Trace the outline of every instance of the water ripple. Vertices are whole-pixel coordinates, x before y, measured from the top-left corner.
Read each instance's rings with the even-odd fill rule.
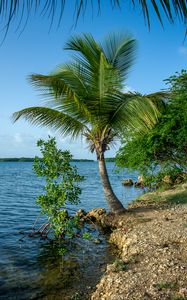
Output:
[[[25,236],[19,232],[28,232],[31,228],[36,218],[39,214],[39,209],[35,202],[36,197],[44,191],[44,180],[36,177],[32,170],[32,163],[6,162],[8,163],[0,163],[0,254],[0,299],[43,299],[41,293],[50,293],[53,288],[51,285],[53,281],[54,286],[58,286],[58,292],[62,293],[64,277],[59,272],[59,266],[56,260],[51,262],[54,254],[49,254],[52,249],[48,249],[47,256],[44,248],[45,242],[27,238],[20,241],[20,238]],[[98,172],[98,167],[96,162],[87,162],[83,163],[76,163],[80,173],[85,176],[85,180],[81,183],[82,191],[80,207],[89,210],[95,207],[107,207],[103,193]],[[121,183],[124,177],[130,177],[135,180],[138,174],[132,174],[127,171],[126,176],[122,173],[118,174],[114,173],[114,163],[108,163],[108,170],[114,190],[125,206],[131,200],[141,193],[141,191],[133,188],[124,188]],[[103,261],[106,257],[104,250],[102,245],[93,250],[93,245],[87,247],[88,256],[87,259],[89,262],[91,254],[92,266],[98,263],[98,269],[100,261],[98,257],[104,256]],[[86,270],[82,270],[81,276],[91,277],[97,272],[92,270],[89,264],[86,265],[87,275],[82,275]],[[84,256],[83,252],[80,252],[76,259]],[[41,291],[41,285],[45,287],[46,291]],[[49,273],[53,275],[53,280],[49,278]],[[38,283],[42,282],[39,288]],[[61,283],[59,286],[59,277]],[[67,273],[68,267],[72,271],[68,264]]]

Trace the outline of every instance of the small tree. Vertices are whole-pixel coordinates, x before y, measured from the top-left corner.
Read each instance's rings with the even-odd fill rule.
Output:
[[[53,230],[55,237],[64,237],[67,235],[72,237],[75,233],[75,229],[78,223],[78,217],[73,217],[69,218],[66,208],[66,204],[77,204],[80,202],[79,195],[81,194],[81,190],[77,183],[83,180],[83,176],[79,175],[76,167],[71,165],[70,163],[72,156],[69,151],[62,151],[57,148],[55,138],[50,138],[50,136],[48,141],[40,140],[36,143],[40,150],[43,158],[35,157],[33,168],[36,174],[40,177],[44,177],[46,182],[45,189],[45,194],[38,196],[36,203],[40,205],[42,214],[47,215],[48,222],[44,228],[49,227]]]

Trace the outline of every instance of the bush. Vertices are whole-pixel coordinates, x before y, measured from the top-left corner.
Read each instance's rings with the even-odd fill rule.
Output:
[[[122,146],[117,154],[116,161],[117,165],[121,167],[126,167],[134,170],[138,170],[145,180],[145,183],[151,186],[157,186],[163,184],[163,178],[166,176],[171,176],[173,184],[180,176],[180,180],[185,180],[185,175],[187,171],[187,165],[186,161],[187,153],[187,72],[183,70],[180,74],[175,75],[166,80],[166,84],[169,84],[168,94],[168,98],[165,104],[165,108],[162,113],[156,125],[148,133],[143,136],[136,133],[128,132],[128,134],[123,134],[122,141]]]
[[[48,221],[47,226],[54,231],[53,232],[56,237],[63,237],[68,236],[72,237],[75,233],[79,222],[79,218],[75,216],[69,217],[67,210],[67,204],[72,204],[76,205],[80,202],[79,195],[81,194],[81,190],[77,183],[84,179],[78,173],[76,167],[71,165],[70,163],[72,156],[69,151],[62,151],[57,149],[56,142],[54,138],[49,138],[49,141],[40,140],[36,143],[40,150],[43,158],[35,157],[33,167],[34,170],[37,175],[44,178],[46,182],[45,189],[45,194],[38,196],[36,202],[41,208],[41,213],[47,216]]]

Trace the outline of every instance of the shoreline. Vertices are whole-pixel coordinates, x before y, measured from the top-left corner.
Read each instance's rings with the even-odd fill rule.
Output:
[[[183,300],[187,299],[187,255],[186,251],[187,247],[187,184],[184,184],[174,189],[162,192],[154,192],[145,194],[129,205],[127,213],[117,216],[110,214],[103,216],[100,221],[103,226],[112,228],[112,232],[108,241],[118,247],[118,255],[113,264],[109,264],[106,271],[97,285],[95,291],[91,296],[91,300],[135,300],[140,299],[167,300]]]

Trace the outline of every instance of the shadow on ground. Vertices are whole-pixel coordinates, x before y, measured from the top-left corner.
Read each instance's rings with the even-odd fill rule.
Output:
[[[172,189],[161,192],[158,191],[154,192],[146,193],[131,203],[128,208],[128,211],[134,213],[138,213],[155,210],[156,209],[166,209],[172,205],[180,204],[183,205],[187,204],[187,186],[185,183],[185,185],[176,189]]]
[[[166,198],[167,202],[175,204],[187,204],[187,190],[186,190],[184,191],[183,191],[179,193],[167,196]]]

